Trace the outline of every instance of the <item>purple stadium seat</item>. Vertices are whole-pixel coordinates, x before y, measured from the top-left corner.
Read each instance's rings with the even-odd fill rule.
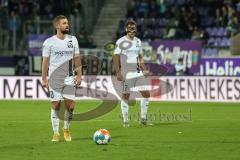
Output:
[[[219,50],[217,48],[213,48],[211,52],[213,52],[211,54],[215,57],[219,56],[218,55]]]
[[[154,36],[158,38],[160,38],[164,35],[163,34],[160,29],[155,29],[154,32]]]
[[[206,18],[201,18],[200,25],[204,27],[208,27],[213,25],[215,21],[215,18],[211,17],[204,17]]]
[[[227,32],[226,28],[222,27],[221,27],[219,28],[218,29],[217,36],[222,37],[226,37],[228,35]]]
[[[214,42],[214,47],[219,47],[221,43],[222,39],[221,41],[221,38],[216,38]]]
[[[209,17],[208,20],[208,25],[211,26],[215,23],[215,18],[213,17]]]
[[[217,36],[218,30],[218,28],[214,27],[212,30],[212,36]]]
[[[205,17],[207,16],[208,12],[209,9],[204,7],[198,7],[197,9],[200,16]]]
[[[240,12],[240,2],[236,4],[237,11]]]
[[[210,36],[212,28],[208,27],[207,26],[206,30],[209,36]]]
[[[230,47],[231,43],[231,39],[229,38],[227,38],[227,42],[226,42],[228,47]]]
[[[208,56],[212,56],[211,53],[211,48],[206,48],[205,50],[205,54],[203,55]]]
[[[222,27],[218,28],[217,35],[219,37],[223,37],[224,35],[224,29],[225,28]]]
[[[227,47],[227,40],[228,39],[224,38],[222,40],[221,38],[220,47]]]
[[[230,47],[230,43],[231,43],[229,38],[223,38],[221,41],[220,46],[223,47]]]
[[[209,28],[209,27],[205,30],[207,30],[208,34],[210,37],[214,37],[218,36],[219,32],[219,29],[215,27],[213,28]]]
[[[205,48],[204,53],[204,55],[210,57],[214,57],[218,56],[218,49],[216,48]]]
[[[214,46],[215,40],[214,38],[209,38],[207,42],[207,46],[211,47]]]
[[[159,25],[160,22],[160,19],[158,18],[156,18],[155,23],[156,27],[160,27],[160,23]]]
[[[166,19],[164,18],[162,18],[158,20],[158,26],[161,27],[165,27],[167,22],[166,23]]]
[[[138,13],[141,13],[145,14],[149,12],[148,5],[149,4],[145,2],[141,2],[139,8],[138,9]]]
[[[148,22],[151,26],[155,26],[156,22],[156,19],[154,18],[149,19],[149,22]]]
[[[201,56],[206,56],[206,49],[204,48],[202,48],[201,52]]]
[[[137,21],[137,25],[142,25],[143,24],[143,20],[145,19],[142,18],[137,18],[136,23]]]

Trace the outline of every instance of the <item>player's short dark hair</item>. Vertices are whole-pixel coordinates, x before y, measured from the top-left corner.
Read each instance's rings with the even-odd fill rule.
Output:
[[[130,25],[134,25],[137,26],[137,24],[134,20],[130,19],[132,20],[128,20],[126,23],[126,27]]]
[[[53,21],[54,27],[55,25],[59,20],[63,19],[67,19],[67,17],[63,15],[59,15],[55,17]]]

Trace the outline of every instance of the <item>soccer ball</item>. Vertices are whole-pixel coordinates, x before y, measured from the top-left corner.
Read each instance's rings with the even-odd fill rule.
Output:
[[[104,129],[100,129],[96,131],[93,136],[93,141],[97,144],[101,144],[99,145],[103,144],[107,144],[110,143],[111,140],[110,133],[108,130]]]

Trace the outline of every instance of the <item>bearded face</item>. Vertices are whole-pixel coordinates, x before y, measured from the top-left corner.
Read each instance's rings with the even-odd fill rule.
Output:
[[[136,25],[128,25],[126,28],[127,35],[132,38],[136,35],[137,31]]]
[[[61,29],[61,33],[64,34],[68,34],[69,32],[69,28],[64,28],[66,29]]]
[[[69,27],[68,20],[66,19],[63,19],[59,20],[59,22],[56,27],[57,31],[58,30],[63,34],[68,34],[69,32]]]

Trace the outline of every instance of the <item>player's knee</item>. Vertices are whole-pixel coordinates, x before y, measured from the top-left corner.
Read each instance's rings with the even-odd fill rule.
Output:
[[[65,100],[65,108],[69,110],[73,110],[75,105],[75,102],[71,100]]]
[[[150,97],[150,93],[148,91],[144,91],[143,93],[142,91],[142,96],[145,98],[149,98]]]
[[[68,110],[71,112],[73,112],[75,106],[75,102],[74,101],[70,104],[69,105]]]
[[[59,101],[53,101],[52,104],[52,108],[55,110],[59,110],[60,109],[60,105],[62,103]]]
[[[128,94],[123,94],[122,96],[123,100],[127,100],[128,102],[130,95]]]

